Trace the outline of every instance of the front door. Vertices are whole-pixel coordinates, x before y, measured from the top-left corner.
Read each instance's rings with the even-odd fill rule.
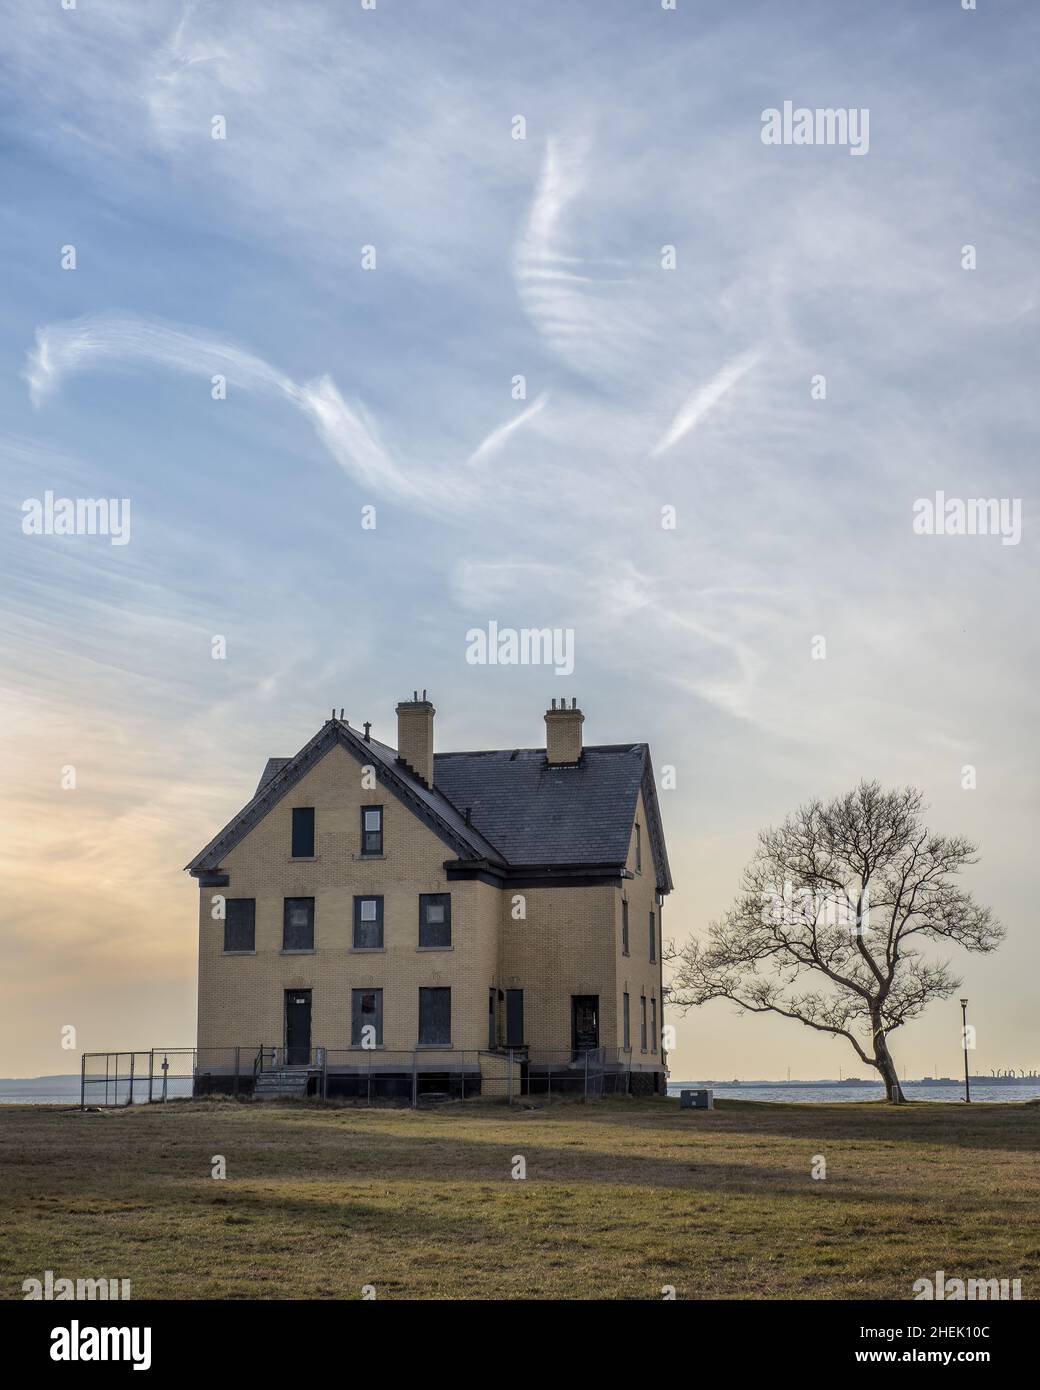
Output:
[[[311,1038],[311,990],[287,990],[285,994],[285,1041],[287,1065],[307,1065],[310,1060]]]
[[[599,1048],[598,1007],[598,996],[572,996],[572,1046],[577,1051]]]
[[[524,1043],[524,993],[522,989],[508,989],[506,993],[506,1043],[508,1047],[522,1047]]]

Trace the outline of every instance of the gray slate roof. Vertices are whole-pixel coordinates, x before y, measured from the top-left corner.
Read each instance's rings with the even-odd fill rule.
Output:
[[[292,760],[291,758],[273,757],[268,758],[254,795],[258,795],[268,784],[278,772]]]
[[[360,760],[381,766],[380,779],[452,845],[461,862],[482,862],[499,874],[524,869],[623,867],[627,859],[639,790],[648,809],[643,867],[653,864],[659,890],[666,892],[672,888],[648,745],[634,744],[586,747],[578,765],[549,766],[543,748],[434,754],[434,787],[428,787],[397,759],[396,750],[333,718],[292,758],[268,758],[252,800],[187,866],[192,873],[215,870],[222,856],[255,825],[336,742]]]
[[[643,779],[646,745],[586,747],[581,763],[573,766],[552,766],[547,763],[544,748],[434,754],[434,785],[459,809],[471,808],[472,823],[492,842],[510,865],[624,864],[628,854],[637,795]]]

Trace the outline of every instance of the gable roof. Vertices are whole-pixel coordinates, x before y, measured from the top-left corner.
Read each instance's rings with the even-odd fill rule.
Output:
[[[192,859],[185,869],[195,875],[216,871],[223,856],[239,843],[333,746],[342,746],[363,765],[375,765],[378,783],[404,803],[454,850],[457,856],[466,860],[484,860],[503,868],[505,863],[492,845],[439,793],[425,786],[405,765],[397,761],[396,751],[373,739],[367,740],[344,721],[329,719],[304,748],[291,759],[269,759],[252,800]]]
[[[375,766],[377,781],[421,819],[454,851],[459,867],[480,868],[502,879],[517,871],[602,869],[619,872],[626,864],[640,790],[646,809],[648,847],[654,861],[657,889],[666,893],[672,888],[648,745],[634,744],[586,747],[577,765],[548,765],[544,748],[434,754],[434,787],[422,782],[388,745],[359,733],[342,720],[331,719],[294,758],[269,758],[252,799],[186,867],[195,876],[216,872],[222,860],[334,745],[343,747],[362,763]]]
[[[660,827],[648,745],[639,744],[586,747],[577,765],[550,765],[543,748],[434,754],[434,783],[456,806],[471,807],[472,821],[490,838],[512,867],[583,865],[624,865],[628,857],[639,791],[643,791],[648,821],[656,821],[658,883],[666,890],[672,886]],[[655,835],[652,831],[649,845],[653,851]]]

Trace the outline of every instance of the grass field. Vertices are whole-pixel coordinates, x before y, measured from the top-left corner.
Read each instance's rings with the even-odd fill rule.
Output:
[[[203,1101],[89,1113],[46,1107],[0,1109],[0,1292],[18,1299],[29,1276],[130,1278],[135,1296],[166,1298],[357,1298],[369,1283],[381,1298],[656,1298],[671,1284],[678,1298],[909,1299],[920,1276],[1021,1278],[1023,1298],[1036,1298],[1040,1282],[1040,1105],[777,1105],[722,1101],[714,1112],[680,1112],[677,1101],[658,1098],[524,1109],[477,1103],[431,1111],[349,1109],[302,1102],[264,1105]],[[211,1177],[214,1155],[226,1158],[227,1180]],[[826,1179],[810,1177],[815,1154],[826,1158]],[[511,1177],[517,1154],[526,1160],[526,1179]]]

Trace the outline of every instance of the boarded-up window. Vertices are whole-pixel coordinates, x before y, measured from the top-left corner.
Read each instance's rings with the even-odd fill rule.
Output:
[[[419,901],[419,947],[424,948],[438,947],[445,948],[451,946],[451,894],[421,894]]]
[[[381,1047],[383,1042],[383,989],[353,989],[352,994],[352,1046],[364,1048]]]
[[[314,898],[286,898],[284,902],[283,923],[283,950],[314,950]]]
[[[630,997],[628,992],[623,993],[623,1048],[628,1051],[631,1047],[630,1034]]]
[[[640,1022],[641,1052],[647,1052],[647,1017],[646,1000],[645,996],[641,996],[640,1003]]]
[[[295,807],[292,811],[292,858],[312,858],[315,853],[314,844],[315,812],[313,807]]]
[[[651,1051],[657,1053],[657,1036],[658,1032],[657,1019],[657,1003],[656,998],[651,998],[651,1024],[650,1035]]]
[[[355,949],[381,949],[384,943],[383,930],[383,897],[354,897],[353,945]]]
[[[361,808],[361,855],[383,855],[383,807],[374,806]]]
[[[255,899],[249,898],[226,899],[224,931],[224,952],[246,951],[251,952],[255,950]]]
[[[450,988],[419,988],[419,1030],[418,1041],[419,1045],[451,1045],[451,992]]]
[[[630,952],[629,949],[629,908],[627,900],[622,899],[622,954],[628,956]]]

